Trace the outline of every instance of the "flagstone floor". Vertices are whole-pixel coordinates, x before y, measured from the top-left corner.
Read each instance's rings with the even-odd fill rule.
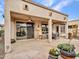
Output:
[[[70,41],[68,39],[60,38],[56,40],[54,40],[50,43],[46,40],[17,40],[17,42],[13,44],[12,45],[12,52],[11,52],[7,54],[6,54],[4,59],[48,59],[48,54],[49,56],[48,52],[49,54],[49,49],[52,48],[56,48],[56,46],[60,43],[66,43],[64,42],[68,43]],[[71,44],[74,44],[76,48],[76,51],[79,51],[79,40],[73,39],[71,42]],[[60,56],[59,59],[62,59]],[[78,57],[78,59],[79,59],[79,58]]]

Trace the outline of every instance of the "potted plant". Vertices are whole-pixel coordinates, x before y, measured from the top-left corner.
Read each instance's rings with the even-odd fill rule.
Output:
[[[49,55],[48,59],[58,59],[59,53],[60,52],[56,49],[52,49],[54,48],[50,49],[49,54]]]
[[[76,59],[79,59],[79,51],[76,55]]]
[[[11,39],[11,43],[15,43],[16,42],[15,39]]]
[[[62,43],[64,44],[60,44],[57,46],[60,51],[61,57],[63,57],[65,59],[75,59],[76,55],[75,51],[73,50],[75,49],[74,45],[66,44],[68,43]]]

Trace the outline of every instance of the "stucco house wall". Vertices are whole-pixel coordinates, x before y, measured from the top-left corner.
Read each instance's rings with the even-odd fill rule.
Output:
[[[10,52],[11,50],[11,39],[16,39],[16,23],[17,19],[13,18],[12,19],[12,15],[17,18],[18,17],[20,21],[24,22],[28,21],[26,20],[30,18],[27,16],[30,16],[34,19],[35,27],[34,31],[35,29],[34,34],[35,32],[34,36],[36,37],[38,34],[38,32],[36,30],[38,27],[39,24],[39,29],[41,29],[42,20],[44,23],[44,21],[47,22],[48,26],[48,30],[49,28],[48,33],[49,41],[52,41],[52,28],[53,30],[52,26],[54,21],[56,23],[57,21],[60,25],[57,26],[60,26],[61,24],[62,22],[65,26],[65,33],[64,33],[67,38],[68,36],[68,18],[67,20],[68,16],[68,15],[62,13],[51,9],[47,7],[39,5],[35,3],[29,1],[23,0],[5,0],[5,52]],[[27,5],[27,9],[25,9],[25,5]],[[40,34],[43,32],[40,30],[39,33]],[[56,29],[54,26],[54,31],[56,31]],[[20,19],[20,18],[24,18],[25,19]]]
[[[66,19],[64,20],[65,17],[67,17],[67,16],[60,13],[58,13],[54,11],[48,10],[44,8],[39,7],[33,4],[26,2],[25,2],[22,0],[18,0],[18,2],[15,1],[17,0],[7,0],[5,1],[9,3],[9,6],[7,6],[11,9],[9,10],[12,11],[19,12],[25,14],[32,15],[45,18],[49,19],[50,18],[49,14],[52,12],[52,17],[51,18],[54,20],[65,21],[66,21]],[[28,11],[26,10],[24,10],[25,5],[29,6],[28,7]],[[39,11],[39,12],[38,13],[38,11]],[[59,17],[58,18],[58,16],[59,16]]]
[[[77,31],[77,36],[79,36],[79,20],[71,20],[73,21],[69,21],[68,24],[69,26],[73,25],[77,25],[78,26]],[[68,28],[68,32],[69,32],[73,33],[73,29],[71,28],[72,29]]]

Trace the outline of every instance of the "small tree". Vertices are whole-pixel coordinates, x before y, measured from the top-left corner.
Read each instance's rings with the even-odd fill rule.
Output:
[[[4,34],[4,30],[0,30],[0,37]]]

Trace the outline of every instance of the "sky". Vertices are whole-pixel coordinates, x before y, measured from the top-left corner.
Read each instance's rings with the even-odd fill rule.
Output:
[[[4,0],[0,0],[0,24],[3,24],[4,22],[3,16],[4,14]]]
[[[58,11],[66,14],[70,16],[69,17],[68,16],[69,20],[74,20],[79,19],[79,0],[32,0],[35,2],[41,4],[50,8]],[[3,18],[4,12],[4,0],[0,0],[0,24],[3,24],[4,22]],[[16,0],[16,1],[17,1],[18,0]]]

